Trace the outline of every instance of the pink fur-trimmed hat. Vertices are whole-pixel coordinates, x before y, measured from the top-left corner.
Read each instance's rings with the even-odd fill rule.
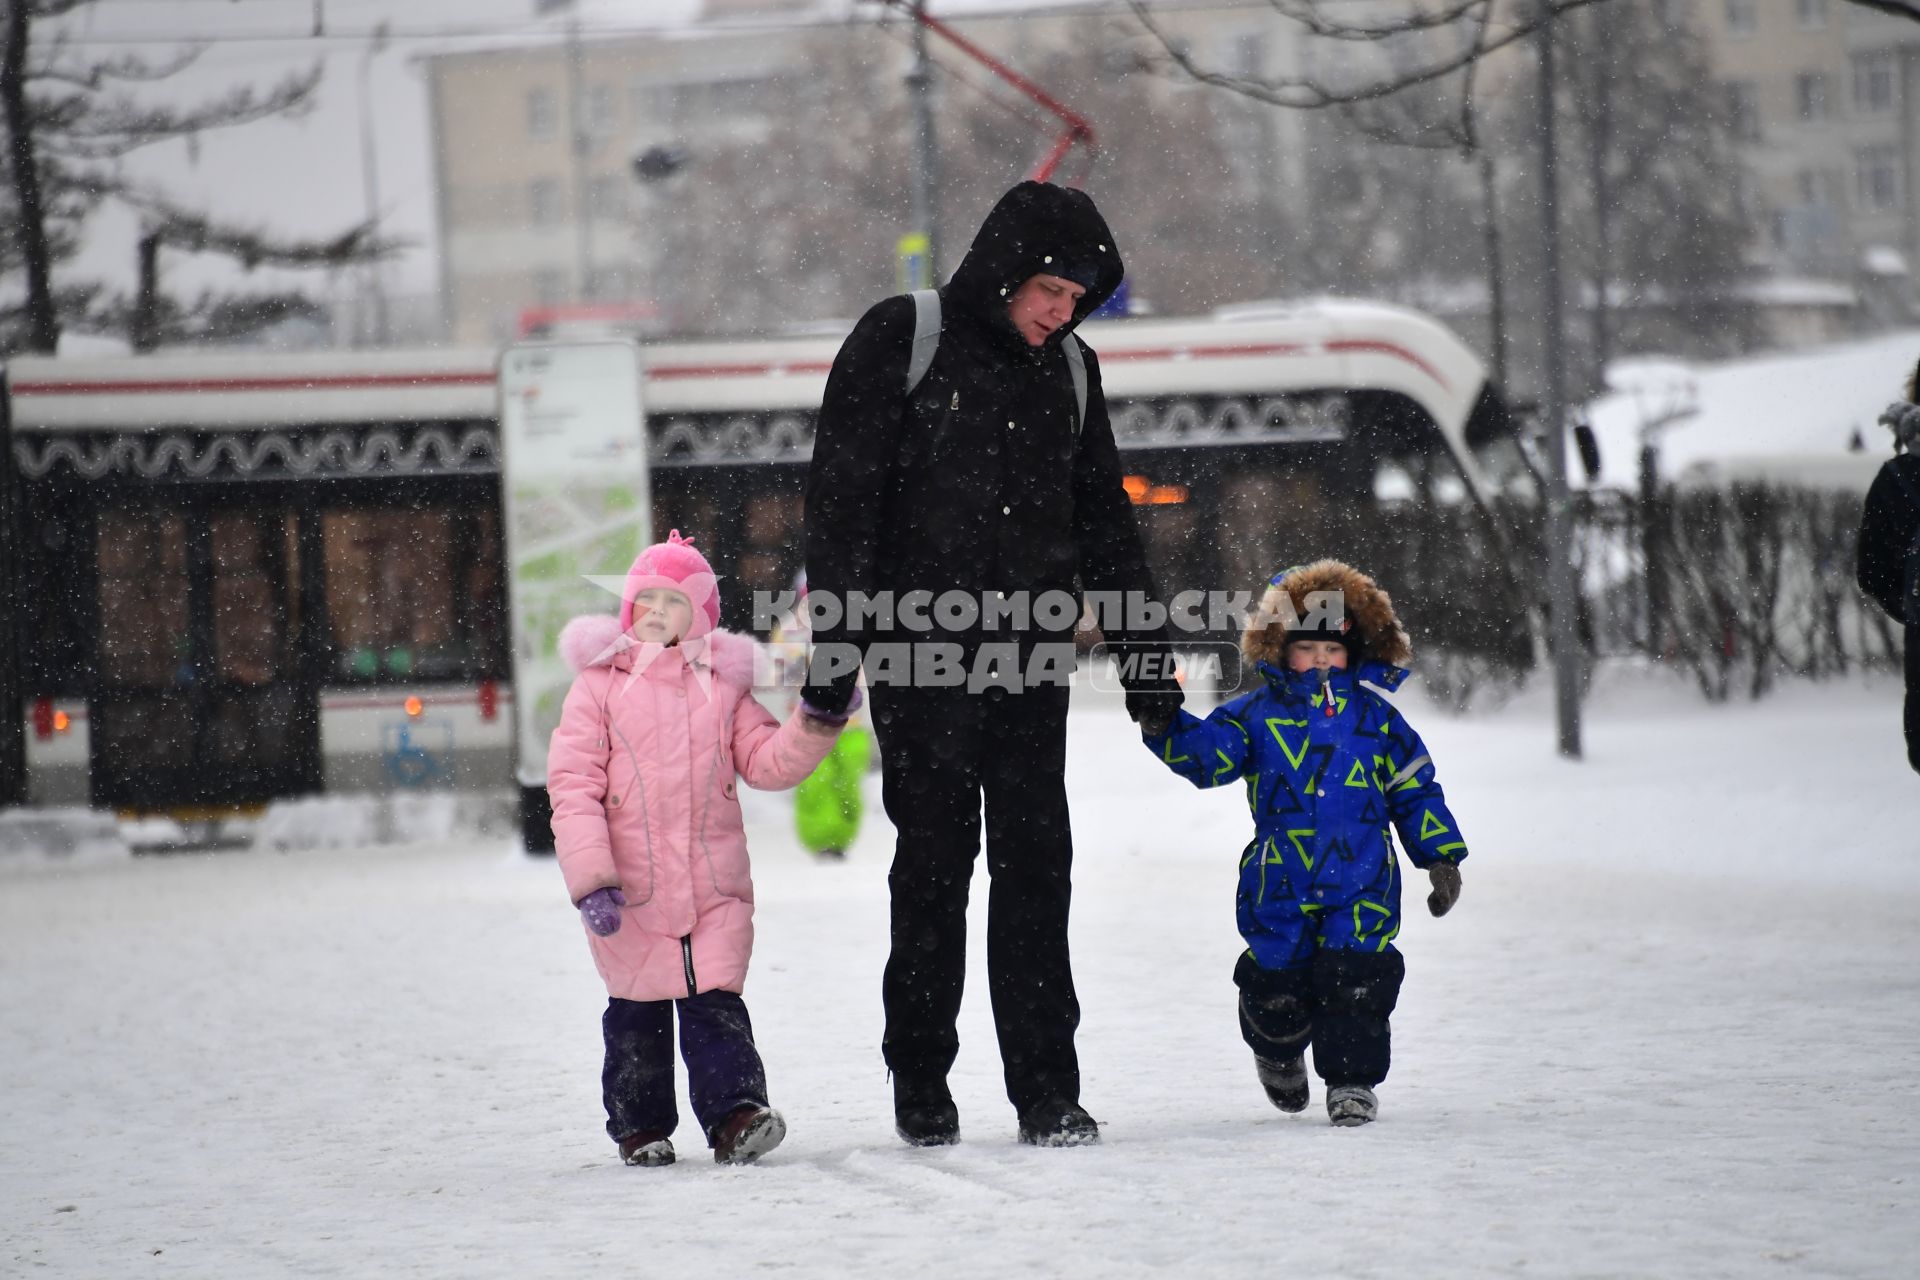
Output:
[[[684,593],[693,605],[693,618],[687,639],[702,636],[718,626],[720,611],[717,578],[705,557],[694,547],[692,538],[684,538],[676,528],[667,541],[650,546],[639,553],[629,571],[625,582],[618,622],[621,632],[631,630],[635,598],[640,592],[652,588],[666,588]]]

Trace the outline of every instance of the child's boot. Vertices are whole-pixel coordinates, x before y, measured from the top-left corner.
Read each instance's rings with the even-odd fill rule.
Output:
[[[619,1152],[624,1163],[634,1166],[655,1167],[670,1165],[675,1161],[675,1153],[670,1138],[666,1134],[656,1130],[631,1133],[618,1140]]]
[[[1376,1119],[1378,1106],[1376,1097],[1372,1089],[1363,1085],[1334,1085],[1329,1087],[1327,1094],[1327,1107],[1331,1122],[1335,1126],[1348,1127],[1366,1124]]]
[[[1269,1100],[1282,1112],[1295,1113],[1303,1111],[1308,1104],[1310,1097],[1308,1078],[1303,1055],[1297,1055],[1283,1062],[1256,1057],[1256,1072]]]
[[[747,1104],[737,1108],[721,1121],[712,1134],[714,1161],[720,1164],[747,1164],[774,1150],[784,1140],[786,1129],[784,1119],[774,1109]]]

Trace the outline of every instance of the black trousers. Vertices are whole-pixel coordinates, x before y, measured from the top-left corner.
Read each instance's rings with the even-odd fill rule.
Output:
[[[1008,1095],[1018,1111],[1055,1099],[1078,1102],[1079,1074],[1073,1039],[1080,1015],[1070,969],[1068,937],[1072,850],[1064,776],[1068,688],[1045,685],[1020,692],[880,686],[873,690],[874,718],[882,755],[884,807],[899,832],[891,873],[891,952],[883,979],[885,1061],[894,1073],[911,1081],[943,1080],[956,1056],[966,957],[966,918],[971,874],[981,843],[982,808],[991,885],[987,919],[989,987]]]
[[[673,1058],[674,1020],[678,1011],[681,1052],[686,1064],[693,1109],[711,1146],[713,1130],[737,1107],[768,1105],[764,1067],[756,1048],[748,1012],[739,994],[713,989],[685,999],[638,1002],[612,997],[603,1018],[603,1102],[608,1115],[607,1131],[616,1141],[630,1134],[651,1131],[672,1135],[678,1120]]]
[[[1378,1085],[1387,1077],[1391,1056],[1390,1018],[1404,977],[1404,958],[1397,952],[1364,952],[1321,949],[1308,963],[1277,970],[1260,968],[1249,953],[1242,954],[1233,977],[1240,990],[1239,1017],[1243,1037],[1258,1057],[1279,1063],[1299,1055],[1311,1044],[1316,1073],[1329,1085]]]

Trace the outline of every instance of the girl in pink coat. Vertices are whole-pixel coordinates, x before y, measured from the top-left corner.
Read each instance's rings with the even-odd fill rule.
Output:
[[[618,619],[585,616],[567,624],[558,644],[577,673],[550,744],[548,771],[558,862],[611,1000],[603,1019],[606,1125],[627,1164],[655,1166],[674,1161],[670,1136],[678,1121],[672,1058],[675,1007],[693,1107],[718,1163],[744,1163],[771,1151],[786,1135],[783,1118],[768,1106],[764,1072],[741,995],[752,946],[753,891],[736,780],[761,789],[789,789],[807,777],[831,747],[846,717],[816,714],[804,703],[783,726],[752,697],[753,641],[720,629],[717,581],[705,558],[677,532],[639,554],[628,573]]]

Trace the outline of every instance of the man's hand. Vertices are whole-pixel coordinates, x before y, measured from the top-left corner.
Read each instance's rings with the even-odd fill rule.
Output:
[[[814,703],[804,694],[800,706],[804,728],[824,734],[836,734],[844,728],[851,716],[862,705],[863,695],[859,687],[855,684],[850,698],[841,711],[829,712]]]
[[[1160,737],[1168,730],[1183,702],[1184,696],[1177,684],[1164,688],[1130,689],[1124,694],[1128,714],[1146,737]]]
[[[1458,900],[1462,887],[1462,877],[1459,867],[1453,863],[1441,862],[1429,867],[1428,873],[1432,890],[1428,897],[1427,902],[1431,914],[1436,917],[1445,916]]]

